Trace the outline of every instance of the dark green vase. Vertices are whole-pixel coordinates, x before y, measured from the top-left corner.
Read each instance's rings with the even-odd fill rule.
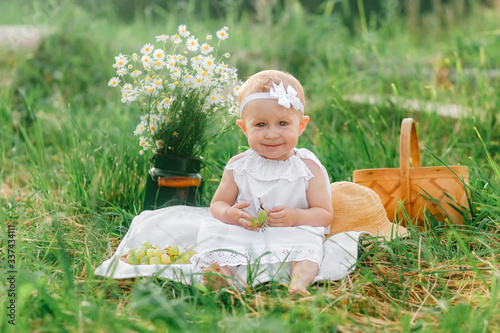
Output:
[[[188,158],[159,154],[155,154],[152,160],[152,166],[149,171],[145,191],[144,210],[152,210],[168,206],[179,205],[186,205],[197,206],[201,205],[202,199],[202,195],[203,179],[199,173],[203,165],[202,158]]]

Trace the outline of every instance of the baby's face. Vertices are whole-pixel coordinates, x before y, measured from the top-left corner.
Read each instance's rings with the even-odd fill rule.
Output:
[[[302,112],[292,108],[288,109],[278,104],[276,99],[258,99],[248,103],[245,107],[242,117],[237,123],[248,138],[249,145],[256,153],[265,158],[276,160],[285,160],[294,154],[293,149],[297,145],[298,138],[306,127],[309,117],[303,116]]]

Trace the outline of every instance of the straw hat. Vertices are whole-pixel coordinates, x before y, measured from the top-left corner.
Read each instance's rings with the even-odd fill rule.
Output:
[[[342,232],[351,231],[366,231],[376,236],[393,237],[397,235],[406,237],[408,233],[406,228],[390,222],[380,198],[372,189],[352,182],[336,182],[331,184],[332,201],[334,213],[330,231],[332,235]]]

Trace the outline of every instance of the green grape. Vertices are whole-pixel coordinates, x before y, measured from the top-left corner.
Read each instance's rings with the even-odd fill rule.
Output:
[[[150,263],[150,259],[149,257],[145,255],[146,256],[144,256],[140,259],[140,263],[141,265],[144,264],[148,264]]]
[[[159,257],[157,258],[161,258],[162,254],[163,256],[163,251],[161,249],[157,248],[154,251],[154,256]]]
[[[155,265],[160,264],[161,261],[159,257],[154,256],[154,257],[151,258],[149,263],[152,265]]]
[[[185,263],[182,259],[178,259],[173,263],[176,264],[185,264]]]
[[[135,256],[137,260],[141,260],[145,255],[146,257],[145,251],[143,249],[139,249],[135,252]]]
[[[151,248],[149,248],[146,253],[149,258],[151,258],[155,256],[155,250]]]
[[[170,256],[167,254],[163,254],[161,257],[161,262],[164,264],[170,264],[171,260]]]
[[[130,263],[130,264],[135,265],[139,265],[139,261],[135,256],[131,256]]]
[[[131,259],[133,256],[134,255],[128,254],[126,258],[127,262],[130,264],[132,264]]]
[[[179,250],[177,246],[173,245],[167,247],[165,252],[171,256],[171,257],[178,256],[179,254]]]
[[[148,248],[151,246],[150,242],[148,241],[144,241],[141,246]]]
[[[141,246],[138,248],[142,250],[146,253],[146,251],[149,249],[147,247]]]
[[[184,263],[188,263],[190,259],[190,255],[188,253],[184,252],[179,254],[178,259],[181,259]]]
[[[197,253],[196,252],[196,251],[192,249],[187,252],[190,256],[191,256]]]
[[[250,223],[251,221],[252,227],[258,227],[260,224],[259,220],[258,219],[258,218],[253,217],[249,219]]]
[[[264,210],[260,210],[258,213],[257,218],[261,225],[266,221],[269,215],[268,211]]]
[[[128,254],[131,254],[129,255],[134,256],[136,251],[138,250],[135,248],[131,248],[130,250],[129,248]]]

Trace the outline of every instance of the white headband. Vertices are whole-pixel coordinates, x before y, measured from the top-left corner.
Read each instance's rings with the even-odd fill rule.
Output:
[[[245,98],[242,102],[240,106],[240,114],[241,114],[245,106],[250,102],[254,100],[261,99],[278,99],[278,104],[287,108],[293,107],[294,109],[299,110],[304,114],[304,106],[297,96],[296,98],[297,92],[292,86],[288,85],[286,92],[284,88],[282,81],[278,86],[273,81],[273,85],[269,92],[262,92],[251,94]]]

